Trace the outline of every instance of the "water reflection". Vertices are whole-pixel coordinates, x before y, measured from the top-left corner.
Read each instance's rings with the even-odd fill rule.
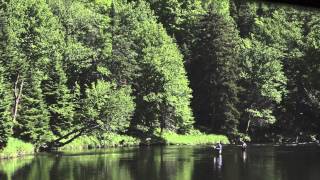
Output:
[[[246,151],[242,151],[242,158],[244,165],[246,163],[247,157],[247,152]]]
[[[0,180],[15,180],[14,175],[21,172],[18,171],[21,170],[25,167],[32,162],[34,157],[29,156],[24,158],[16,159],[6,160],[3,162],[0,161]]]
[[[222,155],[220,154],[215,157],[214,158],[214,169],[219,172],[221,172],[222,164]]]
[[[140,148],[118,148],[96,151],[90,151],[79,153],[47,154],[29,158],[6,161],[0,161],[0,180],[106,180],[147,180],[151,179],[156,180],[207,180],[205,179],[216,180],[220,179],[227,180],[270,180],[274,179],[281,180],[320,180],[320,149],[296,148],[253,147],[248,150],[243,152],[237,147],[226,147],[222,155],[212,155],[212,149],[204,147],[142,147]]]

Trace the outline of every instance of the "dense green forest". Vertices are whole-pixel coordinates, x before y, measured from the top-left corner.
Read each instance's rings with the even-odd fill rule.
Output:
[[[231,139],[245,136],[257,141],[280,141],[298,136],[312,139],[319,138],[320,124],[320,14],[317,9],[281,4],[272,4],[260,1],[231,0],[59,0],[0,0],[0,148],[5,146],[9,137],[14,137],[34,144],[38,147],[59,147],[83,135],[93,135],[99,137],[105,132],[126,133],[140,131],[151,134],[157,131],[169,130],[182,134],[189,133],[197,129],[207,133],[225,134]]]

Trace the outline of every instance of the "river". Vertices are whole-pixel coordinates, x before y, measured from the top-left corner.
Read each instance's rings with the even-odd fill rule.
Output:
[[[153,146],[150,147],[112,148],[101,150],[94,150],[79,152],[46,153],[22,158],[0,161],[0,179],[3,180],[210,180],[316,180],[320,180],[320,147],[286,147],[264,146],[249,146],[247,152],[243,153],[238,147],[232,146],[225,146],[222,155],[218,155],[214,154],[212,148],[205,146]]]

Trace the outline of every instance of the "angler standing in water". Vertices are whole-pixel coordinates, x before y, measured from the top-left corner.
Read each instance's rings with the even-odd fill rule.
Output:
[[[220,154],[222,154],[222,142],[221,141],[216,145],[218,146],[214,146],[214,149]]]
[[[241,146],[242,151],[246,151],[247,145],[243,140],[240,140]]]

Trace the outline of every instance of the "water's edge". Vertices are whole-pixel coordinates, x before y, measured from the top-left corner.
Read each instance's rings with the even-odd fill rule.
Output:
[[[27,157],[31,156],[35,156],[39,155],[43,153],[51,153],[56,154],[54,153],[73,152],[81,152],[91,150],[101,150],[113,148],[132,147],[144,147],[148,146],[148,147],[169,146],[173,147],[176,146],[203,147],[213,147],[213,144],[194,144],[190,145],[186,144],[168,144],[158,143],[154,143],[152,144],[148,144],[132,145],[120,146],[122,145],[112,146],[108,146],[100,148],[100,147],[89,148],[85,148],[81,147],[77,149],[67,150],[58,150],[60,149],[54,150],[38,152],[28,153],[17,152],[17,154],[15,154],[8,156],[0,156],[0,162],[3,161],[14,159]],[[249,144],[249,146],[254,147],[320,147],[320,143],[306,142],[302,143],[281,143],[283,144],[277,143],[257,143]],[[223,146],[228,147],[238,147],[241,145],[233,144],[226,144]]]

